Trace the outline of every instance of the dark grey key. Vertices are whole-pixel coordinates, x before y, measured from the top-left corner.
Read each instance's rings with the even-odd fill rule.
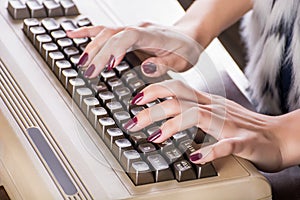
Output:
[[[70,46],[72,47],[67,47],[63,49],[64,54],[66,55],[67,59],[71,59],[69,58],[76,55],[79,55],[80,52],[79,51],[76,47]]]
[[[23,30],[26,35],[27,36],[29,37],[30,28],[32,27],[39,26],[40,24],[40,22],[35,18],[26,18],[28,19],[24,19],[23,24]]]
[[[112,150],[113,146],[113,144],[114,144],[116,140],[123,139],[125,139],[125,137],[121,129],[117,128],[111,128],[107,129],[107,132],[105,132],[104,137],[104,141],[109,148],[110,149]]]
[[[63,39],[58,39],[57,42],[58,45],[61,50],[65,49],[63,48],[71,47],[73,44],[72,40],[69,38],[61,38]]]
[[[155,154],[147,157],[147,161],[149,162],[152,167],[154,174],[154,175],[155,182],[160,182],[174,179],[173,173],[172,173],[171,169],[170,169],[168,164],[163,157],[159,154]]]
[[[52,31],[51,34],[51,36],[56,43],[58,41],[56,40],[62,39],[67,37],[66,33],[64,32],[66,31],[60,30],[55,30],[57,31]]]
[[[55,62],[54,70],[54,74],[56,75],[59,80],[60,80],[61,76],[63,70],[67,69],[71,69],[72,68],[71,63],[67,60],[59,60]]]
[[[108,117],[108,114],[105,108],[101,107],[93,107],[95,108],[91,108],[91,110],[90,110],[88,118],[90,122],[93,126],[95,129],[97,125],[99,119],[104,117]]]
[[[142,161],[140,154],[135,150],[127,150],[129,151],[124,151],[121,157],[121,163],[126,172],[129,172],[130,168],[130,167],[134,161],[135,162]]]
[[[92,108],[99,107],[100,105],[99,100],[97,98],[93,97],[91,97],[83,99],[82,107],[81,108],[83,112],[86,116],[87,118],[89,115],[89,113]]]
[[[63,9],[64,13],[65,16],[69,16],[78,15],[80,14],[75,4],[72,0],[61,0],[60,3]]]
[[[52,51],[54,52],[50,52],[48,55],[47,62],[49,67],[53,70],[54,70],[55,65],[56,61],[62,60],[66,58],[65,57],[62,52],[58,51]]]
[[[99,92],[98,97],[99,100],[104,107],[106,104],[107,103],[115,100],[115,97],[113,93],[109,91],[105,91],[103,92]]]
[[[62,30],[63,29],[66,33],[68,31],[72,31],[78,28],[73,22],[74,21],[68,20],[64,21],[61,23]]]
[[[196,144],[193,140],[189,139],[184,141],[183,141],[179,144],[178,148],[182,151],[180,152],[184,152],[184,154],[186,157],[188,159],[192,153],[201,148],[201,145],[200,144]]]
[[[138,147],[140,144],[147,143],[147,137],[143,132],[139,131],[140,132],[137,132],[129,134],[129,138],[132,143],[135,147]]]
[[[46,10],[48,17],[56,17],[63,16],[63,10],[60,4],[53,0],[47,0],[43,1],[43,4]]]
[[[158,126],[152,126],[145,128],[147,136],[150,136],[151,135],[160,129],[160,127]]]
[[[118,88],[124,87],[123,83],[119,78],[115,77],[116,78],[109,79],[107,82],[107,84],[110,90],[113,91],[117,89]]]
[[[74,69],[77,69],[77,65],[80,59],[80,55],[75,55],[70,57],[70,61]]]
[[[72,97],[74,98],[75,96],[75,91],[79,88],[85,87],[85,83],[83,79],[79,78],[74,78],[76,79],[70,79],[68,85],[67,89],[69,93],[71,96]]]
[[[78,47],[79,49],[80,46],[85,44],[89,43],[89,38],[85,37],[86,38],[74,38],[73,41],[77,48]]]
[[[120,88],[116,88],[118,89],[114,90],[114,93],[118,100],[121,101],[124,99],[128,99],[132,97],[132,93],[131,92],[128,88],[124,87]]]
[[[152,143],[143,143],[139,145],[138,146],[137,150],[141,153],[141,155],[145,158],[150,155],[152,155],[156,153],[157,153],[156,148]]]
[[[87,18],[82,18],[78,20],[77,23],[78,27],[92,26],[90,25],[92,25],[91,21]]]
[[[42,46],[44,43],[48,43],[52,42],[52,38],[47,34],[40,34],[42,35],[38,35],[36,36],[35,45],[36,48],[41,54]]]
[[[33,44],[34,46],[35,44],[35,40],[37,35],[45,34],[46,32],[46,31],[43,27],[39,26],[34,26],[29,29],[29,34],[28,36],[30,40]]]
[[[150,168],[146,162],[142,161],[136,161],[138,162],[133,162],[130,168],[130,170],[129,175],[132,180],[133,181],[135,185],[140,185],[152,183],[154,182],[154,179],[151,171]]]
[[[89,78],[86,79],[87,84],[90,88],[92,85],[95,85],[99,83],[100,82],[100,78],[98,76],[96,77],[91,79]]]
[[[91,86],[92,90],[96,97],[100,92],[102,92],[108,91],[108,89],[106,85],[104,84],[106,83],[100,82],[99,82],[95,84],[91,84]]]
[[[79,50],[80,48],[81,52],[83,52],[87,46],[89,44],[82,44],[84,45],[80,45]]]
[[[90,97],[92,97],[92,92],[89,88],[83,87],[82,88],[78,88],[76,89],[74,99],[78,106],[81,107],[82,105],[83,99]],[[73,80],[72,78],[70,81]]]
[[[50,63],[48,56],[50,52],[58,51],[58,46],[54,43],[46,43],[42,45],[41,53],[46,62],[48,63],[48,60]]]
[[[207,135],[205,132],[200,129],[196,127],[195,128],[191,128],[187,130],[190,134],[191,138],[197,143],[204,143],[205,141],[205,139]]]
[[[129,111],[130,104],[131,100],[131,98],[124,98],[122,101],[122,103],[126,111]]]
[[[41,21],[42,26],[46,29],[48,33],[52,33],[50,32],[55,31],[59,29],[60,27],[58,23],[57,23],[55,19],[51,18],[46,18]]]
[[[145,109],[143,106],[134,106],[130,108],[130,112],[131,116],[135,116],[140,112]]]
[[[108,102],[106,105],[106,107],[111,115],[114,115],[114,113],[118,112],[123,110],[123,108],[120,102],[116,101],[110,101],[112,102]]]
[[[208,163],[207,163],[203,165],[195,165],[193,164],[196,171],[196,174],[197,178],[205,178],[210,177],[217,176],[217,173],[212,163],[210,162]]]
[[[117,128],[115,122],[112,118],[108,117],[104,117],[99,119],[97,125],[96,123],[96,128],[97,132],[101,138],[104,138],[104,134],[106,133],[107,129],[112,128]]]
[[[127,71],[130,70],[130,66],[129,65],[126,61],[122,61],[120,64],[115,67],[116,73],[117,71],[117,76],[120,77]]]
[[[131,70],[126,72],[121,76],[121,78],[124,82],[127,86],[131,81],[132,81],[138,78],[138,77],[135,71]]]
[[[161,152],[165,152],[171,149],[174,149],[175,147],[175,146],[172,140],[170,139],[165,140],[164,142],[157,144],[158,148]]]
[[[196,175],[194,170],[193,169],[192,165],[186,160],[182,160],[175,162],[173,165],[175,176],[177,180],[177,181],[181,182],[183,181],[192,180],[196,179]]]
[[[114,71],[112,70],[110,71],[103,71],[100,73],[101,79],[102,81],[107,82],[108,80],[113,78],[117,76],[116,75]]]
[[[116,140],[115,141],[112,146],[112,149],[113,153],[118,160],[120,161],[121,159],[121,157],[124,151],[132,150],[133,148],[129,140],[125,138]]]
[[[128,86],[129,88],[132,92],[132,93],[136,93],[142,90],[145,86],[145,85],[144,81],[143,81],[139,79],[134,79],[131,81],[130,82]]]
[[[163,152],[164,155],[168,163],[170,164],[183,159],[183,158],[182,154],[178,148],[173,148],[175,149],[170,149]]]
[[[9,0],[7,9],[9,13],[12,17],[14,19],[22,19],[29,18],[30,16],[29,10],[27,8],[25,4],[24,4],[19,0]]]
[[[129,120],[130,120],[130,116],[128,112],[124,111],[118,111],[120,112],[115,112],[113,115],[113,117],[118,125],[120,127]]]
[[[29,10],[30,14],[31,17],[34,18],[42,18],[47,17],[47,14],[45,9],[42,4],[41,4],[36,0],[30,0],[26,2],[26,5]]]
[[[187,132],[186,131],[183,131],[179,132],[173,135],[173,141],[178,145],[183,141],[190,139],[190,138]]]
[[[77,77],[78,76],[78,72],[77,74],[76,70],[72,69],[65,69],[64,71],[63,69],[60,80],[64,87],[67,89],[68,85],[70,79],[73,79]]]

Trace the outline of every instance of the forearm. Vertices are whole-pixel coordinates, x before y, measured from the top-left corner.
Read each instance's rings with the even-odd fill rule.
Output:
[[[217,36],[225,29],[234,23],[244,15],[248,11],[252,8],[252,0],[196,0],[193,4],[187,11],[186,15],[177,22],[176,21],[175,26],[196,40],[204,47],[205,47]]]

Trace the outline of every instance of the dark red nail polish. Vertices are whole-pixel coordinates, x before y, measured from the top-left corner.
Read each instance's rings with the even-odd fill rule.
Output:
[[[88,59],[88,53],[84,53],[80,58],[80,59],[77,65],[78,65],[78,67],[85,65]]]
[[[147,74],[152,74],[156,72],[157,68],[156,64],[149,62],[148,62],[142,65],[142,67],[143,71]]]
[[[198,154],[194,154],[190,156],[190,161],[195,162],[199,160],[203,157],[201,153],[196,153]]]
[[[86,77],[90,77],[94,71],[95,69],[95,65],[93,64],[85,71],[84,76]]]
[[[152,142],[159,138],[161,136],[162,132],[160,129],[158,130],[148,137],[147,140],[148,142]]]
[[[113,67],[115,63],[115,57],[112,55],[111,55],[106,65],[105,66],[105,71],[110,71]]]
[[[144,95],[144,93],[142,92],[140,93],[139,93],[132,99],[131,103],[132,105],[136,104],[141,101]]]
[[[138,121],[137,117],[135,117],[133,118],[127,122],[124,126],[124,129],[128,130],[132,128],[136,125]]]

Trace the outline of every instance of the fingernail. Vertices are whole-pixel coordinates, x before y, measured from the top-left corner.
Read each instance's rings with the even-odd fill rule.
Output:
[[[140,93],[139,93],[132,99],[131,104],[134,105],[141,101],[144,95],[144,93],[142,92]]]
[[[160,129],[158,130],[148,137],[147,140],[148,142],[152,142],[159,138],[161,136],[162,132]]]
[[[79,66],[77,67],[80,67],[86,64],[86,63],[88,59],[88,53],[84,53],[80,58],[80,59],[77,65]]]
[[[136,125],[138,121],[137,117],[135,117],[131,119],[124,125],[124,129],[128,130],[132,128]]]
[[[110,71],[113,67],[115,63],[115,57],[112,55],[111,55],[106,65],[105,66],[105,71]]]
[[[95,65],[93,64],[85,71],[84,76],[88,78],[89,77],[91,76],[95,69]]]
[[[196,153],[198,154],[194,154],[190,156],[190,161],[195,162],[199,160],[203,157],[201,153]]]
[[[156,72],[157,68],[156,64],[149,62],[146,63],[142,65],[143,71],[147,74],[152,74]]]

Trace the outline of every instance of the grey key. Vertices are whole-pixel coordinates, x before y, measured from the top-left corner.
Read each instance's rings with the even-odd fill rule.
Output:
[[[139,79],[135,79],[131,81],[130,82],[128,86],[129,88],[132,92],[133,93],[135,93],[141,90],[145,87],[145,85],[144,81],[143,81]]]
[[[75,91],[79,88],[85,87],[85,83],[83,79],[79,78],[74,78],[76,79],[70,79],[68,85],[67,89],[69,93],[71,96],[72,97],[74,98],[75,96]]]
[[[110,71],[103,71],[100,73],[101,79],[102,81],[107,82],[108,80],[113,78],[117,76],[116,75],[114,71],[112,70]]]
[[[125,138],[116,140],[115,141],[112,146],[112,149],[113,153],[118,160],[120,161],[121,159],[121,157],[124,151],[132,150],[133,148],[129,140]]]
[[[160,128],[159,126],[151,126],[146,128],[146,132],[147,136],[149,136],[158,131]]]
[[[121,78],[124,82],[124,83],[128,85],[130,82],[138,78],[138,77],[135,71],[131,70],[126,72],[121,76]]]
[[[140,112],[145,109],[143,106],[132,106],[134,107],[130,107],[130,112],[131,116],[135,116]]]
[[[104,137],[104,141],[109,148],[110,149],[114,148],[113,147],[113,143],[114,144],[116,140],[123,139],[125,139],[125,137],[121,129],[117,128],[111,128],[107,129],[107,132],[105,132]]]
[[[52,31],[51,34],[51,36],[56,43],[58,41],[56,40],[62,39],[67,37],[66,33],[64,32],[66,31],[60,30],[55,30],[57,31]]]
[[[45,9],[42,4],[41,4],[36,0],[30,0],[26,2],[26,5],[29,10],[30,14],[31,17],[36,18],[42,18],[47,17],[47,14]]]
[[[48,17],[56,17],[63,16],[63,10],[60,4],[53,0],[47,0],[43,1],[43,4],[46,10]]]
[[[89,42],[89,38],[85,37],[86,38],[74,38],[73,41],[77,48],[78,46],[78,48],[82,45],[90,43]]]
[[[173,164],[174,171],[176,179],[180,182],[190,180],[196,179],[196,175],[194,170],[193,169],[192,165],[187,161],[185,160],[180,160],[182,161],[178,161]]]
[[[23,24],[23,30],[26,35],[27,36],[29,37],[30,28],[33,27],[38,26],[40,25],[39,21],[35,18],[26,18],[28,19],[24,19]]]
[[[123,108],[120,102],[116,101],[110,101],[112,102],[108,102],[106,105],[106,107],[111,115],[113,115],[115,113],[123,110]]]
[[[77,65],[80,59],[80,55],[75,55],[70,57],[70,61],[73,67],[73,68],[77,69]]]
[[[173,135],[173,141],[178,145],[183,141],[190,139],[187,132],[186,131],[182,131],[180,132],[179,132]]]
[[[196,170],[196,175],[198,179],[201,178],[205,178],[210,177],[217,176],[217,173],[212,163],[210,162],[208,163],[207,163],[203,165],[194,165],[194,166]]]
[[[69,58],[76,55],[79,55],[80,52],[79,51],[76,47],[70,46],[72,47],[67,47],[63,49],[64,54],[66,55],[67,59],[71,59]]]
[[[164,156],[165,154],[166,161],[170,164],[183,159],[183,158],[182,154],[178,148],[174,148],[163,152]]]
[[[50,32],[55,31],[59,29],[60,27],[58,23],[57,23],[55,19],[51,18],[46,18],[41,21],[42,26],[46,29],[48,33],[52,33]]]
[[[107,103],[115,100],[115,97],[113,93],[109,91],[105,91],[103,92],[99,92],[98,96],[100,101],[103,106],[107,105],[105,104]]]
[[[64,87],[67,89],[68,85],[70,79],[73,79],[77,77],[78,76],[78,72],[77,74],[76,70],[72,69],[66,69],[62,71],[61,78],[60,80]]]
[[[93,107],[95,108],[91,108],[91,110],[90,110],[88,118],[90,122],[93,126],[95,129],[97,125],[99,119],[104,117],[108,117],[108,114],[105,108],[101,107]]]
[[[117,71],[117,76],[120,77],[127,71],[130,70],[130,66],[129,65],[126,61],[123,61],[115,67],[116,73]]]
[[[157,144],[158,147],[161,152],[165,152],[171,149],[174,149],[175,147],[175,146],[172,140],[170,139],[165,140],[164,142]]]
[[[132,93],[131,92],[128,88],[124,87],[120,88],[117,88],[114,92],[115,95],[119,101],[122,101],[124,99],[128,99],[132,97]]]
[[[27,8],[25,4],[24,4],[19,0],[9,0],[7,9],[9,13],[12,17],[14,19],[22,19],[29,18],[30,16],[29,10]]]
[[[124,87],[123,83],[119,78],[115,77],[116,78],[109,79],[107,82],[107,84],[110,90],[113,91],[117,89],[118,88]]]
[[[54,70],[55,65],[56,61],[62,60],[66,58],[65,57],[62,52],[58,51],[52,51],[54,52],[50,52],[48,55],[47,60],[48,66],[52,69],[50,70]]]
[[[138,162],[133,162],[130,168],[130,170],[129,175],[132,180],[133,181],[135,185],[140,185],[152,183],[154,182],[154,179],[151,171],[150,168],[146,162],[142,161],[136,161]]]
[[[147,161],[149,162],[152,167],[154,174],[154,175],[155,182],[160,182],[174,179],[173,173],[172,173],[171,169],[170,169],[168,164],[163,157],[159,154],[155,154],[147,157]]]
[[[152,155],[156,153],[157,153],[156,148],[152,143],[143,143],[139,145],[138,146],[137,150],[141,153],[141,155],[145,158],[150,155]]]
[[[83,101],[82,106],[81,108],[83,112],[86,116],[87,118],[89,115],[89,113],[92,108],[99,107],[100,105],[99,100],[97,98],[93,97],[87,97],[89,98],[84,98]]]
[[[69,38],[61,38],[63,39],[58,39],[57,42],[58,45],[61,50],[65,49],[63,48],[71,47],[73,44],[72,40]]]
[[[46,43],[42,45],[41,53],[46,62],[48,63],[48,56],[50,52],[58,51],[58,46],[54,43]]]
[[[95,96],[99,94],[100,92],[104,92],[108,91],[108,89],[106,85],[104,84],[106,83],[100,82],[96,83],[98,84],[92,84],[91,86],[92,90],[95,95]]]
[[[80,45],[79,50],[80,48],[81,52],[84,52],[85,48],[87,47],[88,43],[86,44]]]
[[[56,75],[59,80],[60,80],[61,76],[63,70],[67,69],[71,69],[72,68],[71,63],[67,60],[59,60],[55,62],[54,70],[54,74]]]
[[[29,34],[28,36],[30,40],[33,44],[34,46],[35,44],[35,40],[37,35],[45,34],[46,32],[46,31],[43,27],[39,26],[34,26],[29,29]]]
[[[206,142],[205,139],[207,135],[205,132],[200,129],[196,127],[194,128],[192,128],[188,129],[188,131],[190,134],[192,139],[197,143],[202,143]]]
[[[82,88],[78,88],[76,89],[74,99],[78,106],[81,107],[82,105],[83,99],[90,97],[92,97],[92,92],[89,88],[83,87]]]
[[[65,32],[70,31],[72,31],[78,28],[73,22],[74,21],[69,20],[65,20],[67,21],[64,21],[61,23],[61,27]]]
[[[130,167],[134,161],[135,162],[142,161],[140,154],[135,150],[127,150],[129,151],[124,151],[121,157],[121,163],[127,173],[128,171],[129,173]]]
[[[115,112],[113,115],[113,117],[118,125],[120,127],[129,120],[130,120],[130,116],[128,112],[124,111],[118,111],[120,112]]]
[[[91,21],[87,18],[82,18],[78,20],[77,23],[78,27],[92,26],[90,25],[92,25]]]
[[[60,3],[64,11],[64,15],[67,16],[79,15],[80,14],[75,4],[72,0],[61,0]]]
[[[200,144],[196,144],[193,140],[189,139],[184,141],[183,141],[179,144],[178,148],[182,151],[180,152],[184,152],[184,154],[188,159],[192,153],[201,148],[201,145]]]
[[[147,143],[147,137],[143,132],[139,131],[140,132],[137,132],[129,134],[129,138],[132,143],[135,147],[138,147],[140,144]]]
[[[104,117],[99,119],[97,125],[96,123],[96,128],[97,132],[101,138],[104,138],[104,135],[109,128],[117,128],[115,122],[112,118],[108,117]]]
[[[38,35],[36,36],[35,45],[36,48],[41,54],[42,46],[44,43],[48,43],[52,42],[52,38],[47,34],[40,34],[42,35]]]

